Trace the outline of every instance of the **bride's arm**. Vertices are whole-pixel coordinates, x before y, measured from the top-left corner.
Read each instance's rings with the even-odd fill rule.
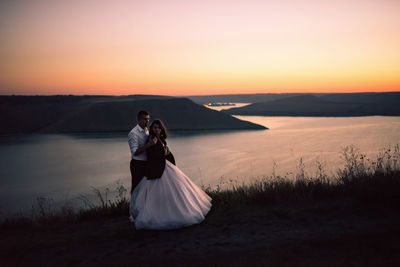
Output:
[[[171,153],[168,146],[165,146],[165,156]]]
[[[168,142],[164,141],[165,145],[164,149],[165,153],[165,156],[169,155],[171,153],[169,147],[168,148],[167,143]]]

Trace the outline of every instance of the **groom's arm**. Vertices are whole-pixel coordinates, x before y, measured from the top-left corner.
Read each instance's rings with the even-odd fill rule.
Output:
[[[131,133],[131,134],[128,140],[129,145],[131,152],[132,155],[138,155],[142,153],[144,152],[142,151],[139,153],[137,153],[137,151],[139,148],[138,137],[135,133]]]
[[[129,139],[128,141],[131,151],[132,155],[139,155],[146,151],[148,148],[155,144],[154,140],[151,140],[143,146],[141,147],[139,147],[138,137],[137,135],[133,133]]]
[[[143,146],[136,149],[134,153],[134,155],[138,155],[141,154],[147,150],[147,149],[155,144],[154,141],[151,140]]]

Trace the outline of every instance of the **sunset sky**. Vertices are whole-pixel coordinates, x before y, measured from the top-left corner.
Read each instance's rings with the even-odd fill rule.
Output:
[[[102,94],[113,95],[146,94],[184,95],[246,93],[400,91],[400,0],[282,0],[278,1],[232,0],[190,0],[182,1],[160,0],[127,1],[29,0],[1,0],[0,5],[0,94]]]

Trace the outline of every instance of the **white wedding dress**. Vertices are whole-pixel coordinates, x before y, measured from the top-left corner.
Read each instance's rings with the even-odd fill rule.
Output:
[[[199,187],[195,184],[178,168],[167,160],[165,168],[161,178],[148,180],[145,176],[132,192],[130,204],[130,219],[135,225],[136,229],[152,229],[156,230],[165,229],[174,229],[200,223],[204,220],[205,216],[209,211],[211,207],[211,198]]]

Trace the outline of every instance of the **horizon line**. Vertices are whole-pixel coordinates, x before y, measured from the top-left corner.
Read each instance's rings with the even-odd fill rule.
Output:
[[[241,93],[219,94],[207,94],[201,95],[197,94],[193,95],[173,95],[151,94],[127,94],[123,95],[107,94],[0,94],[0,96],[110,96],[114,96],[118,97],[123,96],[160,96],[181,97],[204,96],[217,96],[240,95],[265,95],[294,94],[356,94],[379,93],[400,93],[400,90],[396,91],[374,91],[352,92],[293,92],[271,93]]]

